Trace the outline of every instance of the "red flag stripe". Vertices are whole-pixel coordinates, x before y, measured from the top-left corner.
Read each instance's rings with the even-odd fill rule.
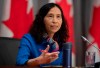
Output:
[[[33,1],[31,0],[9,0],[10,4],[11,4],[9,9],[10,11],[9,15],[10,15],[8,19],[6,20],[4,20],[2,21],[5,26],[10,29],[11,32],[12,30],[13,36],[10,37],[16,38],[20,38],[26,33],[27,33],[32,23],[33,19],[33,11],[32,7],[29,5],[31,4],[29,3],[33,3],[29,1]],[[5,11],[6,13],[8,12],[6,11]],[[30,7],[31,7],[30,9],[29,7]]]

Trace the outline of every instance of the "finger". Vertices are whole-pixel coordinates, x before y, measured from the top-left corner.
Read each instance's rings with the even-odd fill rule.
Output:
[[[61,52],[58,51],[56,52],[51,52],[51,54],[59,54]]]
[[[48,46],[47,44],[47,48],[44,50],[48,52],[50,48],[49,44]]]
[[[58,57],[59,52],[54,52],[50,54],[50,57]]]
[[[42,50],[42,55],[46,55],[44,54],[48,53],[48,51],[50,47],[48,44],[47,47],[45,50]]]

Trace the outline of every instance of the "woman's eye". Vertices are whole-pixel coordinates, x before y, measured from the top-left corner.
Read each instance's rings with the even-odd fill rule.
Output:
[[[61,18],[61,16],[57,16],[57,18]]]
[[[54,17],[50,15],[49,17]]]

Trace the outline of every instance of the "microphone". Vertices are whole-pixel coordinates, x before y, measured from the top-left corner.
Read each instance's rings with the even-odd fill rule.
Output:
[[[100,51],[100,49],[95,46],[92,44],[94,43],[92,43],[87,39],[83,36],[81,36],[83,40],[87,42],[91,45],[93,45],[93,47],[97,48],[96,49]]]
[[[71,42],[67,42],[62,44],[63,46],[62,51],[63,49],[63,67],[66,68],[71,68],[72,67],[71,63],[72,59],[72,43]]]
[[[81,36],[83,40],[87,42],[91,45],[93,45],[93,46],[94,47],[98,50],[100,51],[100,49],[95,46],[92,44],[94,43],[92,43],[87,39],[83,36]],[[100,67],[100,62],[96,62],[98,63],[95,63],[95,67],[98,68]]]

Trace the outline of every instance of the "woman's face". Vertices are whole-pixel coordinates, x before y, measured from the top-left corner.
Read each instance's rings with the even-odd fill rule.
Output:
[[[59,8],[55,6],[56,7],[51,8],[50,10],[44,18],[44,22],[46,30],[48,34],[53,34],[57,32],[60,28],[62,24],[62,17],[61,12]]]

